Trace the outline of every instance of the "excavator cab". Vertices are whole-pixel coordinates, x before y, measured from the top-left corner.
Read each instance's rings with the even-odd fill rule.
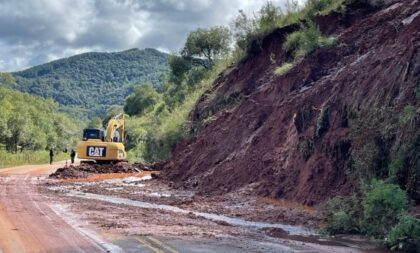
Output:
[[[86,141],[90,139],[98,139],[104,141],[105,135],[103,130],[99,129],[84,129],[83,132],[83,141]]]
[[[83,130],[83,138],[77,146],[77,155],[79,159],[85,159],[89,161],[94,161],[97,163],[109,163],[121,161],[126,161],[127,157],[124,146],[125,126],[124,114],[122,113],[109,120],[106,130],[88,128]]]

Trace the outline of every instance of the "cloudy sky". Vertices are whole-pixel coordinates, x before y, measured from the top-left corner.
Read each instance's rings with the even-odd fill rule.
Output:
[[[188,32],[198,27],[208,27],[216,25],[229,25],[240,9],[248,13],[258,10],[265,0],[0,0],[0,71],[15,71],[60,58],[90,51],[120,51],[132,48],[143,48],[150,47],[169,52],[177,51],[183,44]],[[275,4],[281,6],[286,0],[271,0]]]

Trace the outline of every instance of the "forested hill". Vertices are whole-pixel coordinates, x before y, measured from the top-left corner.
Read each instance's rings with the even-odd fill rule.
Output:
[[[160,77],[167,71],[168,65],[168,55],[157,50],[153,49],[129,49],[131,50],[113,53],[98,53],[94,52],[81,54],[40,65],[23,71],[12,73],[15,77],[17,82],[16,89],[47,98],[52,98],[60,104],[63,110],[80,118],[102,114],[110,105],[120,105],[124,102],[124,98],[131,93],[135,84],[146,82],[150,82],[156,86],[161,86]]]

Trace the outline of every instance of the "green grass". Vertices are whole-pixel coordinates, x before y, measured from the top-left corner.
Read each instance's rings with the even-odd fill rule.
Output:
[[[285,74],[291,70],[294,66],[294,63],[284,63],[284,64],[276,68],[274,72],[276,75],[281,76]]]
[[[19,152],[15,154],[7,152],[3,150],[0,150],[0,169],[3,168],[18,166],[22,165],[39,164],[44,164],[49,163],[49,151],[29,151]],[[69,153],[60,153],[55,155],[54,161],[59,161],[69,159]]]
[[[284,50],[294,55],[295,60],[301,58],[319,48],[324,47],[328,47],[336,45],[338,41],[336,37],[330,36],[329,37],[323,36],[319,29],[314,24],[310,24],[310,25],[302,29],[292,33],[287,36],[286,40],[283,45]]]
[[[231,63],[231,59],[225,59],[218,62],[207,74],[206,78],[197,83],[193,90],[188,90],[186,98],[181,103],[170,110],[166,109],[161,110],[162,102],[157,104],[153,110],[141,116],[137,116],[127,119],[127,131],[133,145],[128,148],[128,160],[131,162],[153,162],[163,160],[169,157],[178,141],[183,138],[188,137],[188,116],[199,98],[213,83],[220,73],[228,67]]]

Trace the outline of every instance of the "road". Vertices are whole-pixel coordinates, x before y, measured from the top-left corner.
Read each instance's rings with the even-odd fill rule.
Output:
[[[133,252],[157,253],[198,252],[204,253],[217,252],[228,252],[232,253],[239,252],[363,252],[353,248],[329,246],[279,239],[268,239],[225,236],[203,238],[167,236],[148,234],[109,233],[93,226],[66,208],[66,203],[61,202],[38,189],[37,185],[38,181],[45,182],[45,176],[53,172],[58,168],[63,166],[65,162],[59,162],[52,165],[31,165],[0,169],[0,253],[61,253],[86,252],[90,253],[101,252]],[[101,202],[101,205],[107,205],[110,209],[114,208],[112,203]],[[106,211],[96,216],[100,219],[105,216]],[[138,212],[127,207],[128,212]],[[80,205],[88,200],[81,199]]]
[[[93,252],[103,252],[102,248],[68,224],[47,205],[48,200],[36,192],[31,181],[36,180],[37,176],[41,176],[50,173],[64,164],[62,162],[51,165],[22,166],[8,169],[4,169],[0,171],[2,182],[0,190],[0,248],[5,252]]]

